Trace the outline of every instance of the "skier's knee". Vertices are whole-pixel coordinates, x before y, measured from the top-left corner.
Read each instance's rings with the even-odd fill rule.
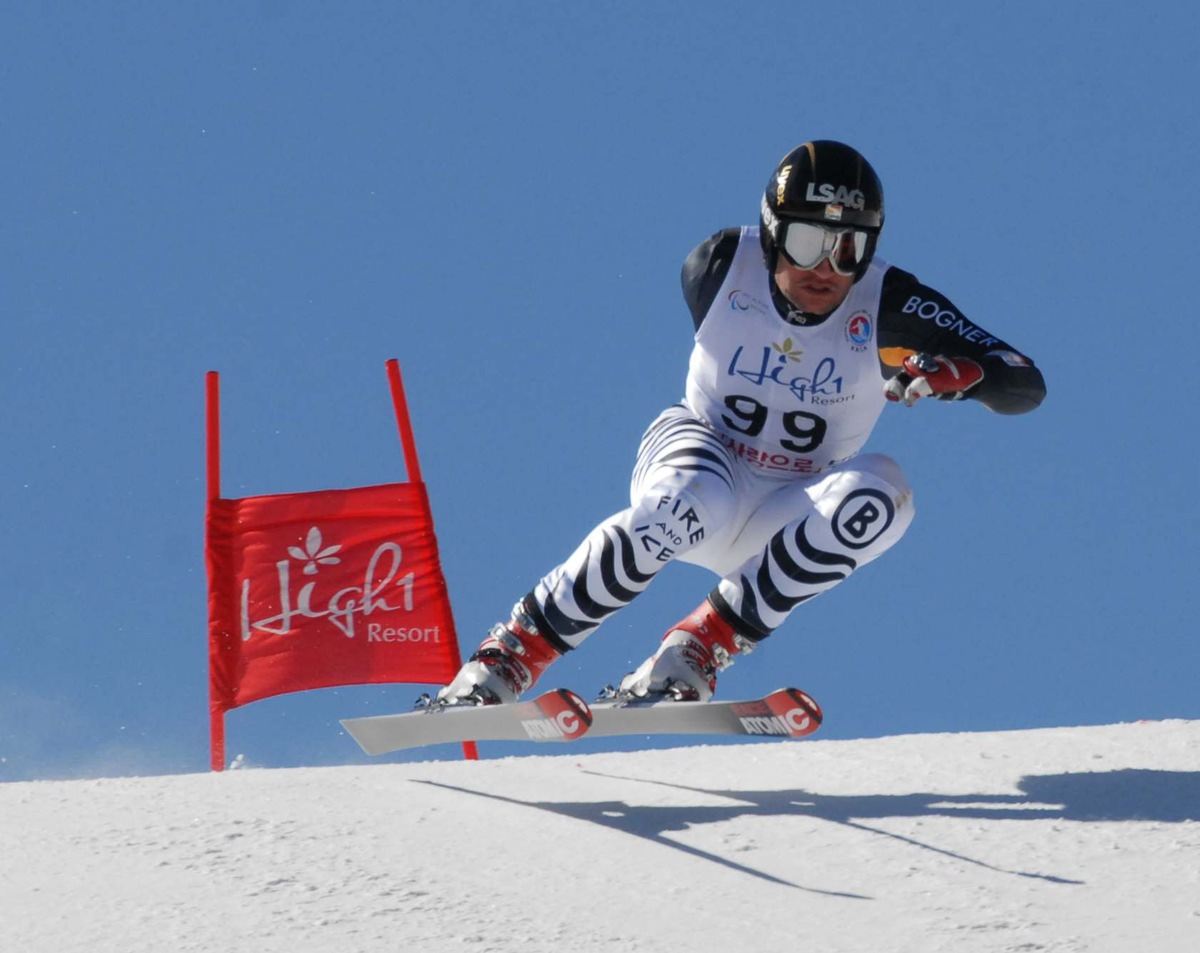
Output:
[[[823,494],[816,501],[816,509],[823,519],[809,527],[827,545],[852,557],[860,564],[876,558],[897,542],[907,530],[915,514],[912,489],[901,467],[891,458],[881,454],[866,454],[854,459],[854,464],[828,483]]]
[[[911,502],[912,490],[906,474],[895,460],[884,454],[871,453],[861,455],[854,460],[854,470],[874,480],[879,484],[884,484],[892,490],[892,495],[898,502],[906,498]]]

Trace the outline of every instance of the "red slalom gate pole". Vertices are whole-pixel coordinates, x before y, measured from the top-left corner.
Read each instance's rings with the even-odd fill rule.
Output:
[[[386,362],[386,367],[409,483],[423,483],[422,479],[413,431],[399,365],[397,359],[391,359]],[[462,744],[464,757],[469,760],[478,760],[478,755],[476,741],[467,741]],[[462,663],[460,650],[456,634],[452,644],[452,662],[457,667],[461,667]]]
[[[209,371],[206,375],[206,445],[207,499],[208,509],[220,496],[221,489],[220,470],[220,431],[219,376],[216,371]],[[225,736],[224,711],[213,705],[211,662],[210,656],[210,767],[213,772],[222,772],[225,766]],[[208,544],[207,519],[206,519],[206,548]],[[209,635],[210,645],[213,634],[210,627]]]

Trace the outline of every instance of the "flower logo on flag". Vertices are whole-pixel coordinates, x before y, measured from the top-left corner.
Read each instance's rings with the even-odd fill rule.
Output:
[[[307,575],[315,575],[318,571],[318,565],[334,565],[339,564],[341,560],[334,555],[341,550],[341,545],[334,545],[323,548],[323,541],[321,531],[314,525],[308,532],[304,549],[294,546],[289,547],[288,552],[291,557],[305,563],[303,572]]]

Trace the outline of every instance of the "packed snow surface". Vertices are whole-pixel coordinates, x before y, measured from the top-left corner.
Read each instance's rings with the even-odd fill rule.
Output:
[[[579,756],[560,746],[551,755],[475,762],[438,761],[353,767],[0,785],[0,950],[16,953],[127,953],[499,951],[810,951],[892,953],[999,951],[1194,953],[1200,949],[1200,722],[1176,721],[1012,732],[741,744]]]

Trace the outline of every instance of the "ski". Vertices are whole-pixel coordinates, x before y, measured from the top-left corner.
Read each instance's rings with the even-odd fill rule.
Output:
[[[479,706],[474,705],[440,706],[436,704],[407,713],[346,719],[340,723],[368,755],[379,755],[399,750],[449,742],[526,740],[538,742],[561,742],[574,740],[587,732],[592,721],[589,705],[567,689],[555,689],[529,700],[503,705]]]
[[[757,699],[737,701],[679,701],[663,699],[653,701],[619,700],[596,702],[591,705],[593,720],[587,734],[591,737],[606,737],[623,735],[694,734],[735,735],[800,738],[815,732],[824,718],[820,706],[809,694],[794,688],[783,688]]]
[[[693,701],[618,699],[588,704],[568,689],[555,689],[530,700],[504,705],[430,707],[407,713],[342,720],[341,724],[369,756],[379,755],[399,750],[436,744],[469,741],[502,741],[567,742],[586,736],[698,734],[801,738],[815,732],[823,720],[820,706],[810,695],[795,688],[785,688],[752,700],[697,702]]]

